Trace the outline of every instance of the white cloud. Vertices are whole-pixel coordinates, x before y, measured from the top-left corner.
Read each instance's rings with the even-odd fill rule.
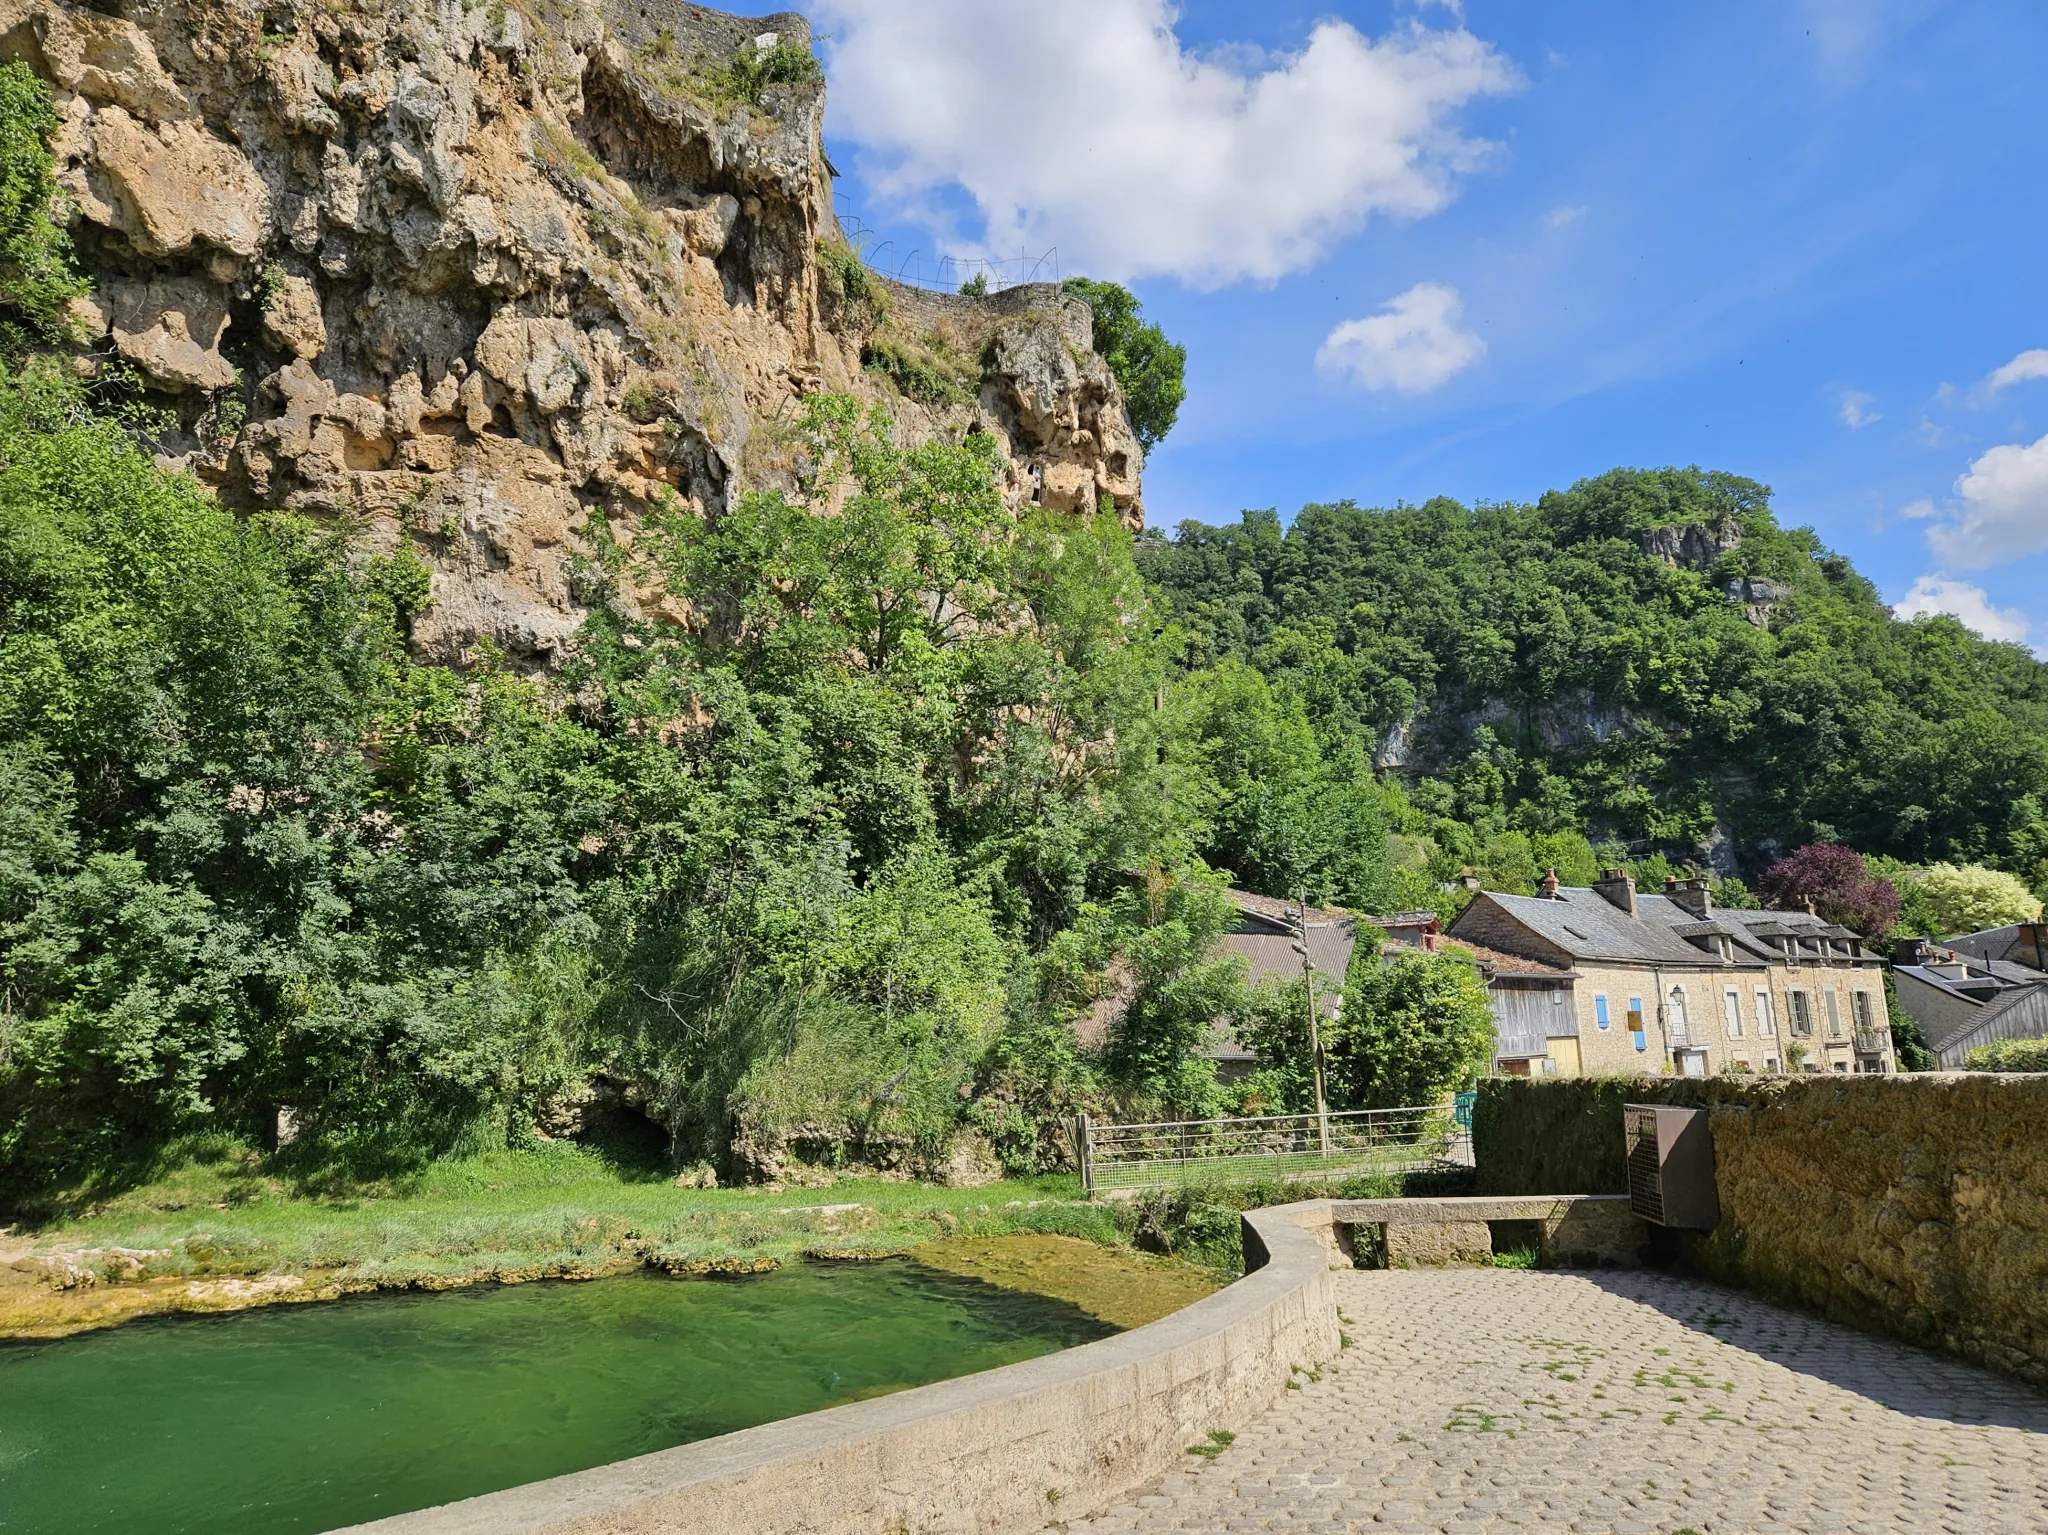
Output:
[[[1867,408],[1874,403],[1874,397],[1866,393],[1848,390],[1843,394],[1838,418],[1852,429],[1859,429],[1883,418]]]
[[[1275,278],[1310,267],[1374,215],[1415,219],[1441,209],[1492,146],[1459,133],[1453,118],[1466,103],[1520,83],[1507,60],[1461,27],[1440,31],[1413,21],[1373,40],[1339,19],[1316,23],[1301,51],[1256,65],[1229,49],[1193,56],[1174,35],[1175,6],[1159,0],[815,0],[828,54],[833,129],[860,145],[862,180],[894,211],[946,232],[963,190],[986,228],[975,244],[988,253],[1060,251],[1062,266],[1113,278],[1168,274],[1202,286]]]
[[[1929,614],[1948,614],[1989,640],[2024,642],[2031,626],[2021,610],[1995,608],[1983,588],[1937,575],[1922,575],[1893,609],[1898,617],[1908,619]]]
[[[1975,460],[1955,484],[1956,504],[1948,510],[1952,520],[1929,529],[1927,541],[1944,563],[1967,569],[1980,569],[2048,548],[2048,435],[2030,445],[2012,444],[1994,447]]]
[[[1992,372],[1974,392],[1987,401],[2002,390],[2015,384],[2048,378],[2048,349],[2035,348],[2020,353],[2007,363]]]
[[[1901,509],[1900,514],[1904,518],[1916,520],[1928,519],[1937,515],[1937,509],[1931,500],[1923,498],[1910,503]]]
[[[1373,316],[1340,322],[1330,333],[1317,353],[1317,368],[1329,376],[1345,376],[1363,388],[1415,394],[1429,393],[1486,353],[1485,343],[1478,335],[1457,327],[1462,311],[1456,289],[1425,281],[1390,300]]]
[[[1544,215],[1544,224],[1553,229],[1562,228],[1584,216],[1588,210],[1586,205],[1556,206]]]

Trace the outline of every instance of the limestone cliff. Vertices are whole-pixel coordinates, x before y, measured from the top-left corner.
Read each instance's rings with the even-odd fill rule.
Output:
[[[865,271],[844,245],[820,137],[824,93],[801,16],[736,17],[671,0],[271,0],[114,0],[95,11],[38,0],[0,0],[0,57],[24,60],[51,84],[59,112],[58,173],[96,290],[79,308],[92,368],[129,367],[178,420],[163,452],[234,504],[351,518],[374,548],[412,547],[433,569],[433,604],[413,628],[423,655],[454,662],[487,640],[525,666],[546,666],[583,621],[578,555],[593,512],[630,551],[639,519],[665,497],[712,517],[742,490],[785,483],[792,468],[785,423],[809,393],[838,389],[887,403],[907,435],[983,430],[1003,447],[1009,501],[1140,518],[1140,452],[1082,303],[1039,285],[979,299],[900,288]],[[652,618],[681,610],[644,571],[617,598]]]

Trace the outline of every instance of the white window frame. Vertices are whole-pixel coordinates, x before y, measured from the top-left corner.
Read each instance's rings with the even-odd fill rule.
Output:
[[[1839,1039],[1843,1037],[1842,1032],[1838,988],[1830,986],[1825,992],[1828,1033],[1829,1039]]]
[[[1743,1028],[1740,1003],[1740,993],[1735,987],[1724,988],[1723,996],[1724,1008],[1724,1026],[1727,1037],[1733,1039],[1743,1038]]]
[[[1775,1037],[1775,1023],[1769,990],[1759,989],[1755,993],[1757,1021],[1757,1033],[1760,1038]]]

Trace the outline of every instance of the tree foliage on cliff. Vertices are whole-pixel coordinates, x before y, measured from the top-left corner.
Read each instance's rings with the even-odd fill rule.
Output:
[[[1239,523],[1144,537],[1138,560],[1188,637],[1185,665],[1240,659],[1303,704],[1323,739],[1391,753],[1406,764],[1394,817],[1429,885],[1464,866],[1496,864],[1519,878],[1568,849],[1536,849],[1538,838],[1619,839],[1684,855],[1724,825],[1745,848],[1833,840],[1913,862],[1976,860],[2040,882],[2048,867],[2048,669],[2017,645],[1984,641],[1948,617],[1894,620],[1867,581],[1805,530],[1779,527],[1763,486],[1725,473],[1617,470],[1527,504],[1469,507],[1444,499],[1379,511],[1345,503],[1306,506],[1287,529],[1272,512],[1247,512]]]
[[[1221,1103],[1213,1073],[1185,1047],[1238,994],[1236,972],[1208,958],[1226,909],[1203,854],[1240,846],[1242,827],[1321,815],[1309,787],[1342,775],[1309,759],[1279,808],[1248,815],[1209,778],[1218,726],[1197,680],[1177,678],[1116,519],[1006,516],[985,440],[904,445],[847,399],[821,398],[798,427],[807,475],[793,493],[752,494],[709,523],[679,513],[640,530],[639,544],[692,603],[691,626],[647,623],[623,602],[601,604],[562,676],[527,681],[482,652],[460,673],[412,660],[404,629],[428,594],[424,566],[407,551],[379,558],[286,515],[237,519],[184,478],[161,473],[60,367],[0,374],[0,1192],[132,1167],[187,1131],[216,1129],[264,1141],[288,1108],[303,1163],[364,1168],[530,1135],[536,1108],[598,1074],[625,1085],[666,1128],[676,1155],[761,1173],[785,1157],[933,1159],[965,1119],[983,1125],[1022,1167],[1040,1148],[1004,1103],[1051,1112],[1105,1096],[1210,1109]],[[1368,860],[1326,836],[1303,867],[1322,880],[1369,879]],[[1068,1022],[1115,995],[1107,1049],[1076,1056]],[[622,558],[600,529],[593,583],[617,580]]]
[[[58,124],[47,86],[22,62],[0,63],[0,307],[13,313],[32,340],[59,340],[64,329],[63,306],[87,287],[76,269],[69,238],[56,218],[57,191],[48,141]]]
[[[1170,342],[1159,325],[1142,321],[1142,306],[1130,291],[1118,284],[1078,277],[1066,279],[1063,290],[1088,302],[1094,318],[1094,346],[1109,366],[1124,395],[1128,419],[1142,447],[1148,452],[1171,431],[1186,395],[1185,380],[1186,348]]]

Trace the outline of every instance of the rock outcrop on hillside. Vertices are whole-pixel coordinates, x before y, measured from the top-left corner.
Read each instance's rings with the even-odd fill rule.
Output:
[[[865,271],[844,246],[820,138],[823,96],[801,16],[736,17],[671,0],[562,6],[558,0],[116,0],[97,11],[41,0],[0,0],[0,57],[24,60],[54,87],[59,177],[96,290],[78,309],[95,367],[127,367],[178,419],[162,450],[233,504],[352,519],[372,548],[412,547],[433,569],[433,602],[412,631],[424,656],[456,662],[485,642],[534,668],[558,656],[594,598],[578,576],[593,514],[630,553],[641,517],[670,498],[712,517],[744,490],[788,483],[793,453],[786,427],[807,394],[836,389],[886,403],[907,435],[984,430],[1004,448],[1009,501],[1140,519],[1140,452],[1082,303],[1039,285],[979,299],[900,288]],[[632,571],[616,600],[651,618],[684,614],[650,571]]]

